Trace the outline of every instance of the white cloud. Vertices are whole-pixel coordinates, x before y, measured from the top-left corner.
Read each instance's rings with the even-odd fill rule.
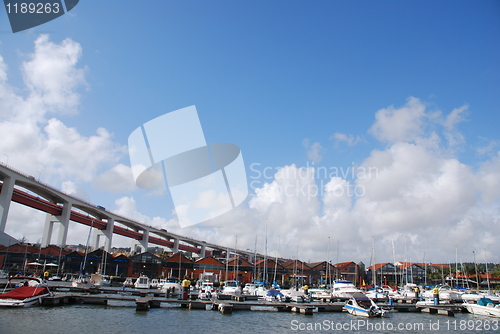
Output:
[[[36,39],[34,51],[22,65],[23,78],[27,89],[27,97],[16,94],[16,89],[7,82],[7,66],[0,57],[0,128],[3,138],[0,144],[0,151],[9,157],[9,164],[29,174],[41,173],[43,180],[52,183],[58,183],[65,179],[88,182],[94,177],[99,169],[116,163],[126,152],[126,148],[113,142],[112,135],[105,129],[99,128],[94,136],[87,137],[80,134],[76,128],[67,127],[60,119],[46,117],[51,114],[61,114],[74,113],[78,110],[80,96],[77,89],[86,84],[84,75],[85,69],[76,67],[82,52],[82,47],[71,39],[66,39],[59,44],[50,41],[48,35],[42,35]]]
[[[96,189],[119,193],[131,192],[136,189],[131,167],[122,164],[118,164],[93,179],[92,184]]]
[[[348,180],[338,175],[327,180],[315,179],[315,167],[301,168],[295,165],[284,166],[266,183],[255,189],[255,196],[246,203],[208,223],[181,229],[176,219],[152,218],[140,212],[133,197],[123,197],[115,201],[116,213],[155,227],[165,228],[176,233],[232,247],[238,241],[238,248],[254,250],[256,237],[258,251],[264,254],[266,241],[268,255],[276,255],[278,237],[281,241],[280,256],[317,261],[325,259],[329,239],[332,260],[339,240],[339,261],[368,261],[372,236],[376,239],[377,257],[380,261],[392,261],[391,239],[395,240],[399,260],[403,241],[407,238],[412,259],[421,261],[425,246],[429,245],[427,260],[446,261],[457,245],[462,245],[464,253],[476,249],[496,247],[500,233],[500,157],[498,153],[481,165],[477,171],[461,162],[449,151],[451,147],[465,142],[457,127],[465,118],[467,106],[459,107],[443,118],[440,111],[432,112],[419,99],[411,97],[402,108],[388,107],[375,112],[375,121],[369,131],[376,139],[388,145],[385,149],[372,151],[358,166],[373,171],[369,176]],[[100,127],[93,136],[84,136],[75,128],[66,126],[56,115],[63,113],[75,113],[79,106],[79,89],[85,86],[85,69],[77,66],[82,50],[79,44],[69,39],[58,44],[50,42],[47,35],[36,39],[34,52],[22,66],[27,95],[22,97],[8,82],[8,67],[0,57],[0,153],[8,156],[10,165],[55,184],[63,184],[63,190],[81,197],[85,195],[79,183],[91,183],[99,189],[118,192],[131,191],[134,186],[131,169],[118,161],[126,152],[125,147],[114,142],[112,134]],[[29,228],[28,240],[35,241],[41,238],[44,215],[14,204],[6,230],[19,238],[20,225]],[[312,144],[306,139],[302,142],[307,151],[308,159],[316,163],[322,161],[324,149],[318,141]],[[73,224],[68,239],[85,242],[87,227]],[[360,141],[359,136],[335,133],[333,139],[353,146]],[[498,254],[492,253],[490,261],[499,261]],[[448,147],[443,144],[441,137],[446,138]]]
[[[379,141],[391,143],[401,141],[405,141],[409,142],[414,140],[423,133],[422,125],[425,115],[425,105],[421,103],[419,99],[412,97],[410,97],[405,105],[397,110],[394,106],[378,110],[375,116],[376,120],[368,132],[372,133]]]
[[[311,145],[309,142],[309,139],[304,139],[303,141],[303,145],[307,150],[308,148],[307,155],[308,159],[312,161],[314,163],[318,163],[322,160],[322,156],[325,151],[325,150],[321,145],[319,142],[316,142]]]
[[[363,141],[360,136],[356,136],[356,137],[351,134],[335,133],[330,137],[335,140],[336,144],[344,142],[349,146],[353,146]]]
[[[39,104],[40,102],[49,111],[55,111],[65,113],[70,113],[75,112],[79,102],[79,95],[76,91],[77,87],[85,83],[84,70],[75,66],[82,54],[82,50],[81,45],[68,38],[58,44],[51,42],[48,35],[41,35],[35,42],[35,49],[34,53],[30,55],[30,60],[23,63],[22,67],[24,79],[24,81],[30,92],[28,101]]]

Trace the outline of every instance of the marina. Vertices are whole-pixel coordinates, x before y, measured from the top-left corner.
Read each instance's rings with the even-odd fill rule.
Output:
[[[79,333],[83,330],[90,333],[104,332],[109,333],[179,333],[179,334],[210,331],[214,333],[290,333],[309,328],[317,333],[331,332],[332,328],[344,333],[354,333],[362,331],[386,332],[388,328],[397,328],[404,326],[400,332],[421,333],[435,333],[438,329],[442,332],[453,330],[457,332],[468,332],[460,329],[460,325],[465,326],[473,324],[474,328],[483,328],[482,333],[497,333],[499,329],[497,321],[491,318],[479,317],[466,313],[457,313],[455,317],[446,317],[414,312],[393,312],[391,318],[367,318],[353,317],[345,312],[321,311],[308,315],[290,311],[280,312],[264,307],[258,308],[252,312],[233,309],[231,313],[223,313],[218,310],[199,309],[179,306],[174,303],[162,303],[156,308],[151,308],[147,311],[137,309],[132,296],[124,296],[125,300],[117,299],[121,296],[109,299],[106,305],[100,304],[82,303],[78,302],[65,304],[64,306],[43,306],[21,309],[2,309],[2,333],[11,334],[21,331],[36,331],[46,333]],[[26,318],[41,319],[35,323],[26,322]]]

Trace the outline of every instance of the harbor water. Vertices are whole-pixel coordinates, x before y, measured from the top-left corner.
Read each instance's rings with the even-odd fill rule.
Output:
[[[500,333],[500,319],[475,316],[468,314],[458,314],[454,317],[421,313],[393,313],[391,318],[375,319],[368,319],[352,316],[346,313],[315,313],[311,316],[292,313],[275,312],[270,310],[250,311],[236,311],[229,315],[223,315],[216,311],[184,309],[164,306],[146,311],[136,311],[134,303],[111,300],[107,306],[87,305],[79,304],[51,307],[42,306],[27,308],[0,308],[0,334],[36,333],[67,334],[96,333],[117,334],[144,333],[152,334],[161,333],[183,334],[204,333],[233,333],[237,334],[280,333],[438,333]]]

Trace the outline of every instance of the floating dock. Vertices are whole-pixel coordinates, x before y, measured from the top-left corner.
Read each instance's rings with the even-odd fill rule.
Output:
[[[222,314],[230,314],[234,311],[265,311],[292,312],[307,315],[311,315],[317,312],[343,312],[344,308],[345,302],[319,302],[305,303],[283,302],[270,302],[254,300],[245,300],[244,296],[240,296],[227,300],[221,300],[217,299],[205,300],[193,299],[183,300],[171,298],[165,298],[163,294],[140,292],[135,293],[117,294],[115,290],[115,294],[70,293],[57,293],[53,296],[44,298],[42,304],[46,306],[54,306],[78,303],[100,305],[108,305],[108,301],[127,301],[135,304],[137,311],[147,311],[152,308],[158,308],[165,304],[169,304],[170,307],[186,308],[196,310],[217,310]],[[394,312],[423,312],[453,316],[455,312],[463,311],[461,305],[450,304],[442,305],[433,305],[417,306],[416,304],[404,303],[394,303],[390,304],[378,304],[381,308],[391,310]]]

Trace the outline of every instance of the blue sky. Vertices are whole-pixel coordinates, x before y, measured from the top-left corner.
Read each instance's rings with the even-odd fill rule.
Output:
[[[71,114],[49,109],[37,123],[41,130],[52,116],[84,137],[94,136],[100,127],[112,134],[108,142],[124,148],[131,132],[140,125],[162,114],[196,104],[207,142],[226,142],[241,147],[248,177],[252,176],[251,166],[279,168],[284,166],[338,168],[372,165],[381,169],[384,164],[374,156],[374,150],[384,153],[407,152],[413,157],[418,155],[412,149],[423,149],[422,159],[441,161],[434,168],[408,171],[411,177],[448,175],[442,169],[451,161],[457,161],[468,171],[472,184],[495,183],[500,177],[496,169],[500,140],[497,129],[500,122],[500,4],[496,1],[237,1],[108,1],[102,2],[82,0],[69,14],[25,32],[12,34],[5,11],[0,10],[0,54],[7,66],[8,84],[18,96],[27,98],[31,92],[21,65],[33,58],[35,41],[43,34],[48,34],[48,43],[59,46],[67,37],[81,48],[77,62],[69,67],[80,70],[85,79],[77,79],[71,89],[79,96]],[[387,240],[409,237],[417,250],[432,231],[429,224],[443,224],[443,231],[460,226],[473,215],[492,233],[499,229],[499,212],[491,208],[499,201],[498,192],[481,188],[474,191],[474,198],[489,198],[487,203],[467,199],[470,211],[438,218],[430,211],[425,217],[429,222],[422,232],[408,227],[405,217],[423,206],[386,206],[389,202],[371,197],[368,207],[385,207],[384,213],[393,216],[401,212],[400,225],[391,225],[391,234],[377,234],[385,225],[382,221],[376,230],[364,229],[375,213],[356,207],[356,197],[346,204],[346,209],[330,216],[327,201],[321,196],[305,203],[265,197],[264,183],[271,185],[278,180],[260,180],[261,191],[253,203],[250,199],[233,218],[261,230],[265,219],[276,226],[274,233],[286,235],[290,243],[304,246],[304,257],[319,261],[326,249],[326,240],[317,247],[299,238],[300,232],[314,222],[328,232],[311,231],[311,235],[328,234],[349,244],[360,238],[368,242],[364,249],[344,245],[346,259],[362,260],[371,250],[370,239],[373,233],[381,248],[391,248]],[[73,182],[75,194],[86,196],[94,203],[134,215],[151,223],[176,228],[169,198],[152,198],[144,191],[128,188],[119,192],[111,191],[100,176],[118,164],[129,166],[128,155],[115,146],[107,159],[89,155],[97,164],[85,179],[55,172],[50,162],[37,169],[18,156],[26,154],[0,144],[0,153],[14,167],[41,175],[42,180],[60,187],[67,181]],[[208,234],[213,242],[230,242],[238,232],[249,236],[238,238],[248,248],[253,247],[255,232],[200,227],[178,232],[196,236]],[[127,208],[114,202],[121,198],[134,199],[135,207]],[[390,121],[375,119],[378,110],[388,110]],[[487,244],[498,242],[498,237],[477,234],[478,239],[488,239]],[[454,253],[459,236],[442,250]],[[396,187],[390,198],[404,197],[405,190]],[[397,118],[392,111],[406,108],[407,117]],[[339,227],[353,223],[357,231],[344,231]],[[446,117],[461,108],[455,122]],[[25,234],[9,223],[10,233]],[[423,185],[416,181],[408,189],[420,189]],[[405,132],[400,136],[386,136],[399,130]],[[414,129],[400,122],[410,122],[419,129]],[[451,206],[464,206],[458,198]],[[433,178],[427,185],[440,184]],[[377,189],[384,188],[387,183],[379,183]],[[56,164],[65,167],[64,158]],[[166,220],[153,222],[154,216]],[[413,96],[419,103],[410,105]],[[305,211],[293,212],[299,206]]]

